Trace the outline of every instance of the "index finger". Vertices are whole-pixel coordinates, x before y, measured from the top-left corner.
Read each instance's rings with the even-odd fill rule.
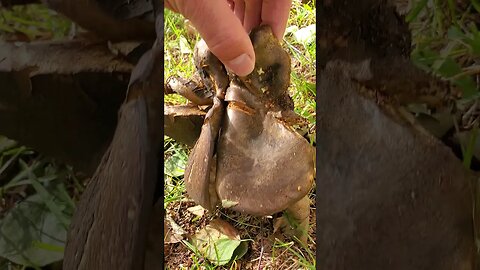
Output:
[[[253,46],[247,33],[239,20],[233,12],[228,2],[224,0],[176,0],[176,9],[187,18],[195,27],[205,41],[211,51],[216,57],[230,69],[238,75],[243,76],[247,75],[254,69],[255,57]]]
[[[273,32],[277,39],[282,40],[286,27],[292,2],[292,0],[264,0],[262,7],[262,15],[261,13],[262,24],[266,24],[271,26]]]

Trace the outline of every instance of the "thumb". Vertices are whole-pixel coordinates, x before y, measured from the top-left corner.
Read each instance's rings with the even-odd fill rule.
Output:
[[[205,41],[212,53],[229,69],[239,76],[245,76],[253,71],[255,63],[255,56],[253,46],[248,35],[239,20],[234,14],[226,0],[177,0],[177,5],[178,11],[190,20]]]

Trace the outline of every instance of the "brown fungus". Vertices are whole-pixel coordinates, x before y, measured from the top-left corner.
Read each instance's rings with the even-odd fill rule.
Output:
[[[209,51],[204,42],[200,42],[195,49],[195,63],[205,86],[215,93],[213,105],[206,115],[200,136],[191,153],[185,173],[186,188],[190,197],[205,208],[212,210],[219,204],[244,213],[260,216],[270,215],[285,210],[301,201],[308,193],[313,185],[314,175],[314,148],[299,134],[289,124],[296,115],[293,111],[293,103],[287,91],[290,81],[290,58],[273,35],[270,26],[259,26],[250,35],[256,54],[256,62],[254,71],[246,77],[239,77],[233,74],[227,75],[224,67],[214,55]],[[301,223],[308,222],[308,217],[302,218]]]

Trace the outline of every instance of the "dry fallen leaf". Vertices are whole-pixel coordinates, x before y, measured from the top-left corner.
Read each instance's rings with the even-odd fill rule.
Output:
[[[164,232],[165,230],[164,243],[166,244],[170,244],[177,243],[184,239],[183,237],[186,233],[186,231],[180,226],[168,215],[165,217],[164,224]]]
[[[222,203],[222,207],[225,208],[230,208],[234,206],[238,205],[239,202],[227,200],[228,199],[223,199],[221,203]]]
[[[240,236],[237,230],[229,223],[223,220],[219,219],[214,219],[216,220],[212,220],[209,225],[216,229],[222,233],[226,235],[231,239],[233,239],[240,240]]]
[[[192,207],[187,208],[187,212],[188,211],[195,215],[199,217],[202,217],[204,215],[205,211],[205,210],[201,205],[197,205]]]

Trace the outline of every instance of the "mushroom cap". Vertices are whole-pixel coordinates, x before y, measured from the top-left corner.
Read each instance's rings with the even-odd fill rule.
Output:
[[[233,210],[259,216],[268,215],[284,210],[308,194],[313,184],[314,178],[314,148],[301,136],[292,129],[287,123],[276,117],[279,111],[290,111],[294,108],[288,105],[289,98],[287,90],[290,82],[290,58],[279,42],[274,36],[270,26],[264,25],[252,30],[250,37],[254,46],[256,57],[256,62],[254,71],[246,77],[232,80],[224,99],[228,104],[222,126],[222,130],[217,147],[217,158],[216,189],[219,199],[231,202]]]
[[[245,77],[241,78],[242,82],[253,92],[259,91],[259,92],[264,94],[268,99],[275,99],[281,96],[289,95],[287,91],[290,84],[291,59],[288,54],[282,47],[278,40],[274,35],[270,26],[266,25],[262,25],[253,29],[250,34],[250,36],[254,49],[256,58],[254,71]]]
[[[227,72],[225,68],[221,62],[209,49],[207,45],[202,38],[196,45],[194,49],[194,55],[195,65],[199,75],[208,91],[213,92],[222,99],[228,86],[229,82],[229,78]]]
[[[225,110],[221,100],[216,97],[214,99],[214,104],[207,114],[201,131],[200,136],[190,154],[184,176],[184,179],[187,191],[190,197],[197,203],[209,210],[213,210],[217,202],[217,200],[214,188],[216,160],[214,156],[215,145],[217,140],[223,115]]]
[[[207,113],[201,132],[200,136],[190,154],[184,177],[187,191],[190,197],[196,202],[207,209],[212,210],[217,202],[217,198],[215,190],[215,170],[216,166],[215,149],[225,109],[223,103],[223,99],[229,79],[225,69],[219,60],[209,50],[204,40],[202,40],[195,45],[194,56],[195,64],[206,90],[215,93],[213,100],[213,105]]]
[[[314,178],[314,148],[301,136],[267,110],[258,98],[243,87],[233,84],[227,91],[225,100],[229,103],[223,120],[222,131],[218,144],[217,156],[216,188],[219,199],[234,202],[233,210],[259,216],[268,215],[284,210],[290,205],[304,197],[311,189]]]
[[[231,74],[229,86],[222,64],[208,50],[203,42],[198,43],[195,50],[196,65],[205,85],[215,87],[214,105],[206,116],[201,134],[190,156],[185,173],[185,179],[187,191],[191,198],[207,209],[212,209],[219,200],[232,202],[234,210],[254,215],[269,215],[283,210],[298,201],[310,191],[314,178],[314,148],[285,122],[278,118],[279,112],[294,112],[288,102],[289,98],[287,91],[290,77],[290,58],[273,35],[270,26],[261,26],[254,29],[250,36],[254,45],[256,56],[255,70],[249,75],[241,78]],[[224,93],[227,105],[226,110],[222,101]]]

